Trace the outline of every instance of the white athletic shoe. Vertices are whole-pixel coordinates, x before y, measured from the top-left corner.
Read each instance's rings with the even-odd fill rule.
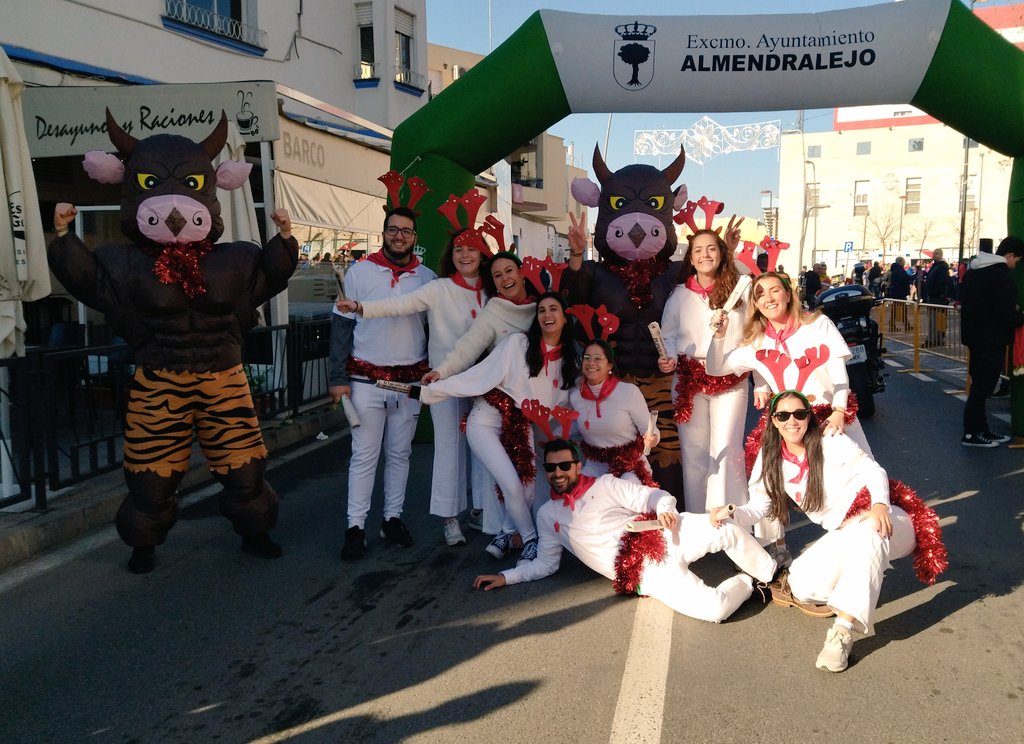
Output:
[[[466,544],[466,539],[461,530],[458,520],[445,521],[443,527],[444,537],[445,541],[448,546],[454,546]]]
[[[835,624],[828,630],[824,645],[816,660],[816,668],[833,672],[841,672],[847,669],[849,654],[853,644],[853,638],[851,632],[844,627]]]

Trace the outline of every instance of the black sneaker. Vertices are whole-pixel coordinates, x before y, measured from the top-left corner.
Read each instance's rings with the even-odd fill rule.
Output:
[[[135,574],[144,574],[153,571],[155,567],[155,548],[152,546],[134,548],[130,559],[127,564],[129,571]]]
[[[345,538],[345,543],[341,551],[341,560],[353,560],[361,558],[365,553],[367,547],[364,530],[357,526],[352,526],[346,531]]]
[[[998,444],[1003,444],[1011,441],[1012,437],[1007,435],[996,434],[996,433],[990,431],[986,431],[983,435],[987,438]]]
[[[413,538],[401,520],[397,517],[393,517],[382,522],[381,528],[379,533],[381,538],[393,543],[402,547],[408,547],[414,544]]]
[[[243,536],[242,543],[242,551],[260,558],[271,559],[280,558],[283,554],[282,548],[270,537],[269,533],[262,533],[254,536]]]
[[[1008,398],[1010,395],[1009,383],[1005,380],[1001,380],[997,388],[990,396],[991,398],[1000,399]]]
[[[961,440],[961,445],[966,447],[989,448],[999,447],[999,443],[991,439],[985,433],[975,433],[973,434],[965,434]]]

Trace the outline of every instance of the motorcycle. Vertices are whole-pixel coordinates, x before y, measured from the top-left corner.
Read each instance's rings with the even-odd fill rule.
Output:
[[[858,401],[858,418],[867,419],[873,416],[875,411],[874,395],[885,390],[878,324],[871,316],[871,308],[881,303],[866,286],[858,284],[836,286],[824,291],[816,299],[814,308],[821,308],[825,315],[833,321],[850,348],[851,355],[846,361],[850,387]]]

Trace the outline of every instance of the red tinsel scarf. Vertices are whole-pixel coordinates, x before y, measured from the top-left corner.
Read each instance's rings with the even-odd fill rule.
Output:
[[[746,472],[748,476],[751,474],[754,463],[761,446],[761,442],[767,421],[768,407],[766,406],[757,424],[747,437],[744,444]],[[844,418],[844,425],[851,425],[855,419],[858,408],[857,396],[850,391],[846,411]],[[823,425],[825,421],[832,413],[832,408],[828,403],[811,406],[819,425]]]
[[[525,485],[535,480],[536,474],[536,458],[530,434],[531,424],[510,396],[499,390],[493,389],[483,396],[483,400],[500,412],[502,421],[502,428],[499,439],[511,461],[521,482]],[[500,502],[504,500],[500,487],[496,486],[496,492]]]
[[[430,369],[426,359],[411,365],[379,366],[358,358],[353,357],[348,360],[347,367],[348,374],[365,377],[375,380],[409,383],[417,383]]]
[[[602,463],[607,465],[611,474],[617,477],[621,477],[628,472],[634,472],[644,485],[657,489],[659,485],[654,479],[652,473],[643,458],[644,440],[641,434],[633,442],[611,447],[597,447],[590,445],[584,441],[580,443],[581,450],[588,460]]]
[[[613,582],[614,591],[621,594],[634,595],[640,589],[644,569],[647,562],[663,563],[666,553],[666,545],[663,530],[650,530],[636,533],[624,531],[620,539],[619,549],[615,561],[615,578]],[[652,511],[636,517],[641,520],[657,519],[657,515]]]
[[[651,302],[653,297],[652,283],[655,278],[665,271],[669,264],[669,260],[656,257],[623,264],[605,264],[606,268],[618,277],[624,284],[630,296],[630,301],[638,310]]]
[[[199,242],[184,244],[173,244],[157,247],[147,247],[143,249],[148,255],[156,259],[153,271],[160,282],[168,285],[179,284],[188,298],[192,299],[199,295],[206,293],[206,281],[199,268],[199,260],[214,248],[208,239]]]
[[[933,585],[938,575],[948,568],[948,559],[947,550],[942,541],[942,533],[937,514],[923,502],[913,489],[902,482],[889,479],[890,503],[903,509],[911,519],[915,536],[916,545],[913,552],[914,558],[914,569],[918,579],[926,585]],[[871,498],[868,490],[865,486],[857,495],[845,516],[844,521],[871,508]]]
[[[683,355],[679,355],[676,373],[674,419],[675,423],[685,423],[690,420],[693,410],[693,400],[696,394],[714,395],[727,391],[746,379],[749,374],[717,376],[709,375],[699,360]]]

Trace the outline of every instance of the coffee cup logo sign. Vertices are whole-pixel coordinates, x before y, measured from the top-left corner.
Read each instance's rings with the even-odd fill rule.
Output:
[[[259,133],[259,128],[258,126],[259,118],[251,108],[252,91],[240,90],[236,93],[241,101],[240,109],[235,116],[236,125],[243,136],[248,135],[254,135]]]

